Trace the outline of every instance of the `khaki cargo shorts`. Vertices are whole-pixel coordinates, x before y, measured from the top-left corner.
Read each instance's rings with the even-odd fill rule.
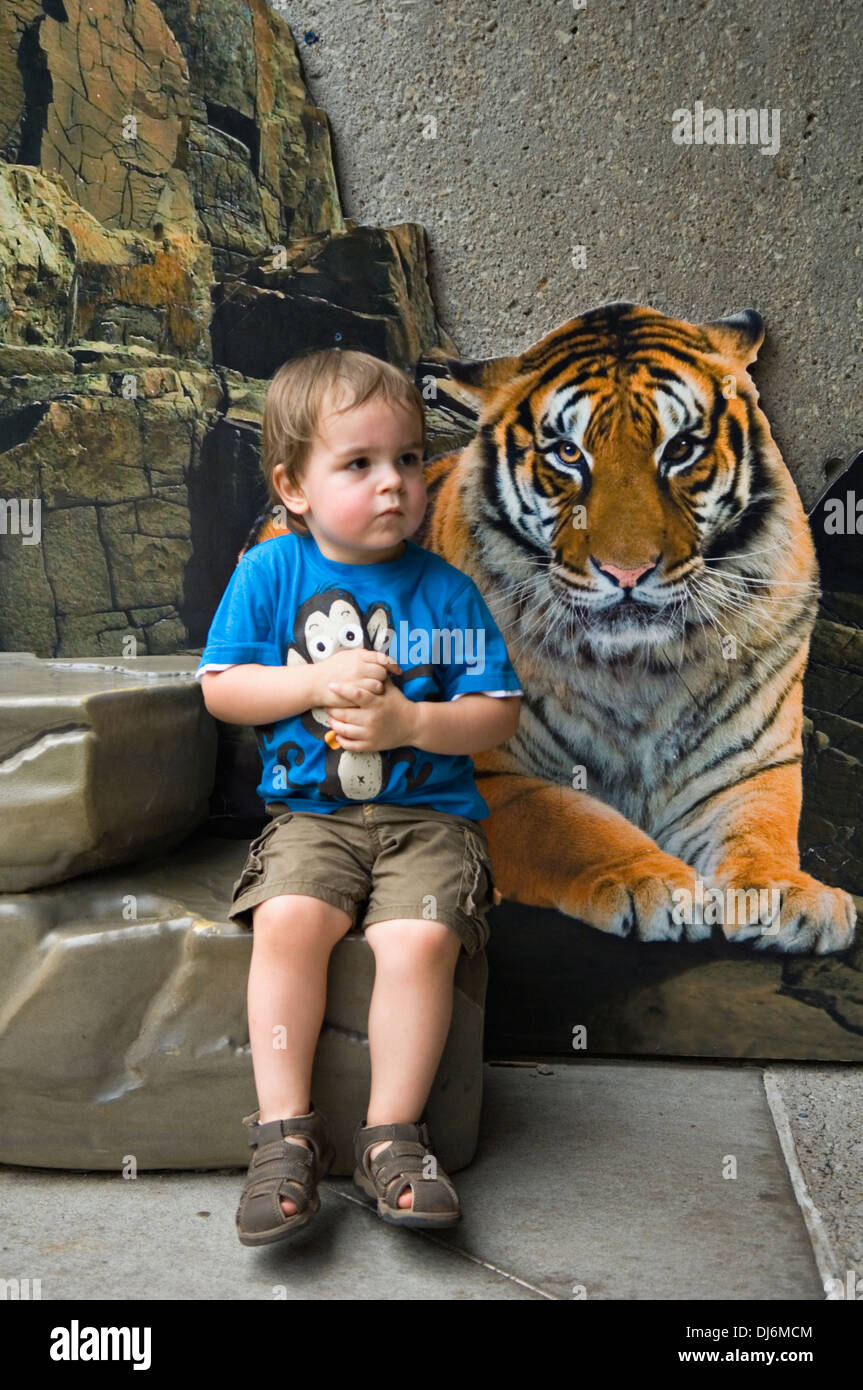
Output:
[[[280,894],[312,895],[349,913],[353,927],[399,918],[422,918],[443,923],[455,932],[470,957],[487,943],[490,934],[486,915],[493,902],[494,882],[486,832],[478,821],[429,808],[362,802],[329,813],[292,811],[282,803],[266,803],[272,819],[251,845],[244,870],[234,885],[229,919],[251,930],[253,906]]]

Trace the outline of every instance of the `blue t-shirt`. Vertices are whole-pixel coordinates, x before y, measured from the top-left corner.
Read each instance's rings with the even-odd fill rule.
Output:
[[[324,557],[313,537],[290,532],[255,545],[239,562],[216,610],[196,674],[233,664],[287,665],[322,661],[338,650],[356,647],[388,652],[403,670],[389,677],[411,701],[441,701],[475,693],[522,694],[498,627],[474,582],[440,557],[407,538],[403,553],[391,562],[346,565]],[[265,802],[282,802],[292,810],[328,813],[360,801],[426,806],[475,819],[487,818],[490,810],[476,788],[471,757],[433,753],[407,746],[361,753],[325,744],[327,709],[318,707],[255,729],[264,769],[257,791]]]

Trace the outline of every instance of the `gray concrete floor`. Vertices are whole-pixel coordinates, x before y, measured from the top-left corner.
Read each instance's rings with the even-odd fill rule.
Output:
[[[9,1167],[0,1169],[3,1214],[0,1278],[40,1278],[42,1300],[426,1300],[822,1300],[824,1274],[844,1270],[861,1247],[860,1175],[853,1148],[861,1125],[849,1125],[849,1112],[860,1113],[860,1069],[633,1059],[565,1061],[558,1058],[534,1063],[486,1063],[481,1143],[474,1163],[455,1177],[465,1217],[456,1229],[435,1234],[392,1229],[363,1204],[349,1179],[329,1179],[322,1186],[322,1209],[311,1228],[289,1244],[247,1250],[235,1239],[234,1218],[243,1172],[141,1172],[133,1182],[114,1175]],[[819,1167],[813,1136],[830,1132],[830,1168]],[[810,1120],[810,1147],[797,1144],[790,1127]],[[850,1150],[839,1158],[836,1146],[843,1124]],[[848,1168],[846,1185],[835,1185],[837,1162]]]

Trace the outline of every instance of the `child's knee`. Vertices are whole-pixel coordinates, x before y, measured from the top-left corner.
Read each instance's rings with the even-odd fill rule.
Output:
[[[401,962],[422,963],[448,962],[456,959],[461,948],[461,941],[451,928],[441,922],[423,919],[400,919],[372,924],[366,928],[366,937],[378,963],[397,965]]]
[[[255,906],[252,911],[253,929],[257,940],[290,948],[304,941],[312,945],[323,945],[346,934],[351,925],[351,917],[346,911],[319,898],[304,895],[292,894],[274,896]]]

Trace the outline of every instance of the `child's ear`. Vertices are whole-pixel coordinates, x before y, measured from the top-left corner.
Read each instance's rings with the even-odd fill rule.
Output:
[[[303,516],[309,509],[309,505],[302,489],[301,482],[289,483],[286,477],[285,469],[282,464],[277,464],[273,469],[271,477],[273,487],[280,498],[283,505],[295,516]]]

